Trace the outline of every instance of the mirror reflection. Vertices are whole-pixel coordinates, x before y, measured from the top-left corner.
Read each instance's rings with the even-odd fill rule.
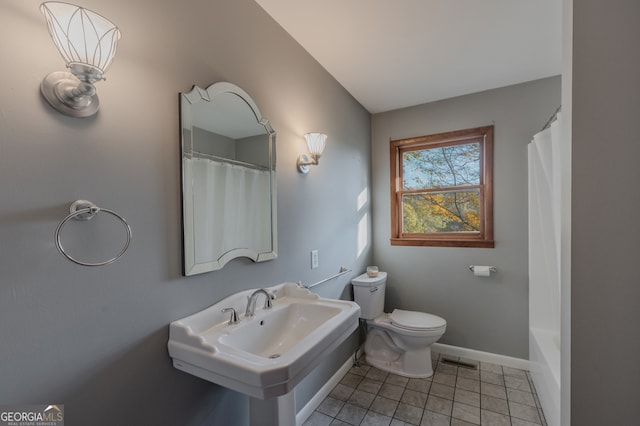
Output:
[[[195,86],[189,93],[181,93],[182,168],[184,275],[191,275],[220,269],[229,261],[238,257],[247,257],[257,262],[274,259],[277,255],[275,188],[275,133],[250,96],[240,88],[230,83],[216,83],[205,89]]]

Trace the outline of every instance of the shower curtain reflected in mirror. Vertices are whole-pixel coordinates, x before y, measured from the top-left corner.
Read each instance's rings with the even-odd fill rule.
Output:
[[[185,176],[192,176],[191,185],[185,185],[185,199],[193,199],[193,204],[187,206],[185,214],[193,218],[193,246],[185,249],[193,250],[195,263],[204,263],[216,260],[223,254],[235,249],[251,249],[260,253],[272,251],[271,230],[271,186],[269,169],[263,170],[202,158],[184,158]]]

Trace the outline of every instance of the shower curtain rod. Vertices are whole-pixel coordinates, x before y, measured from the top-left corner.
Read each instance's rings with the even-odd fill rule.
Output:
[[[543,131],[550,127],[553,122],[557,119],[557,115],[561,110],[561,106],[559,106],[540,131]]]
[[[208,154],[197,151],[191,151],[190,155],[195,157],[209,159],[217,161],[224,163],[241,166],[262,171],[268,171],[269,167],[259,165],[232,159],[217,156],[212,154]]]

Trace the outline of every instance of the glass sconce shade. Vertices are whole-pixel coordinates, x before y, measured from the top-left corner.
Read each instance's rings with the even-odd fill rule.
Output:
[[[300,172],[305,174],[309,172],[309,165],[318,165],[318,161],[324,151],[326,143],[327,135],[322,133],[308,133],[304,135],[311,156],[311,160],[304,154],[300,155],[297,161],[297,167]]]
[[[41,10],[46,19],[51,37],[69,68],[76,64],[95,68],[96,77],[93,81],[100,80],[110,65],[115,55],[117,43],[121,35],[117,27],[111,22],[95,12],[71,4],[59,2],[46,2],[41,5]]]
[[[326,143],[327,135],[320,133],[308,133],[304,135],[304,136],[308,146],[311,156],[314,157],[319,158],[322,154],[324,150]]]
[[[115,55],[117,44],[121,34],[114,24],[99,14],[72,4],[60,2],[45,2],[39,8],[45,17],[52,40],[63,58],[70,72],[55,72],[48,75],[41,84],[42,94],[53,107],[66,114],[76,117],[86,117],[96,113],[99,103],[93,83],[102,80]]]

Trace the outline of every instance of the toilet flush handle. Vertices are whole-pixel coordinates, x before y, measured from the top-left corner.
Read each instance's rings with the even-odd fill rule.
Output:
[[[378,291],[378,287],[372,287],[370,290],[371,293]]]

